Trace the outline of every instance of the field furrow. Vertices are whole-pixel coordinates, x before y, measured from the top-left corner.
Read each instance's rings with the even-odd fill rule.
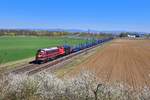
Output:
[[[76,75],[79,71],[83,69],[86,70],[90,70],[95,72],[99,79],[104,80],[102,81],[110,83],[113,82],[120,82],[124,84],[126,84],[133,87],[134,88],[138,88],[146,86],[150,86],[150,40],[135,40],[121,39],[117,39],[112,42],[112,43],[105,47],[94,55],[86,60],[80,64],[75,66],[75,69],[70,72],[69,75],[74,74],[72,75]]]

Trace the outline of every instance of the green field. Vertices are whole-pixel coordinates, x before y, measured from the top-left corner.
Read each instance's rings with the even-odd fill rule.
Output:
[[[6,63],[11,61],[15,61],[27,58],[34,57],[36,53],[37,49],[42,48],[46,48],[54,46],[62,45],[67,43],[67,44],[71,45],[75,45],[81,43],[83,43],[87,40],[75,39],[66,38],[58,37],[51,38],[47,37],[35,37],[19,36],[13,37],[7,36],[4,36],[0,37],[0,63]]]

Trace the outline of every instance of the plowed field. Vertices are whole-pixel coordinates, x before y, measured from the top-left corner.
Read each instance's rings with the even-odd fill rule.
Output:
[[[105,47],[94,55],[92,56],[82,63],[76,66],[75,70],[73,70],[69,73],[75,75],[76,74],[82,69],[87,70],[85,69],[91,70],[96,72],[97,76],[105,82],[122,82],[127,84],[133,87],[134,88],[136,88],[140,86],[146,86],[144,85],[150,86],[150,40],[136,40],[120,39],[116,39],[118,40],[114,40],[112,43]]]

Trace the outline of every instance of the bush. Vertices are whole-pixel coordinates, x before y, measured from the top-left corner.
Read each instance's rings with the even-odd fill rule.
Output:
[[[2,76],[0,80],[0,100],[149,100],[150,98],[150,92],[149,88],[145,87],[142,91],[138,92],[133,90],[129,87],[128,86],[124,86],[120,83],[110,84],[105,84],[98,80],[95,74],[91,72],[87,71],[82,71],[79,75],[73,78],[59,79],[54,75],[49,73],[44,72],[33,76],[21,75],[13,75],[11,74],[7,76]]]

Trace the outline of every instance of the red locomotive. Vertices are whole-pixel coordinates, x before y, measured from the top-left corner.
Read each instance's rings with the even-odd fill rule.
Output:
[[[61,56],[66,55],[70,53],[71,53],[71,47],[67,46],[69,47],[65,46],[58,46],[60,47],[56,47],[48,48],[40,49],[37,51],[36,58],[36,62],[39,63],[43,63],[41,62],[45,63],[43,62],[48,62],[48,61],[56,58]]]

